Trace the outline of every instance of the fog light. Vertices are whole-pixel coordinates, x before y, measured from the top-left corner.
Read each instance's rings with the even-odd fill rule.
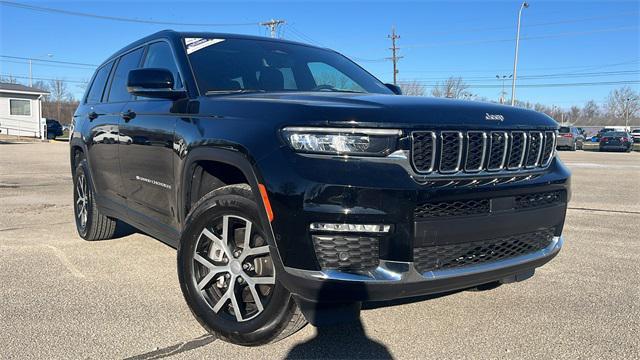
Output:
[[[327,223],[310,223],[310,230],[315,231],[341,232],[364,233],[386,233],[390,231],[390,225],[372,224],[349,224]]]

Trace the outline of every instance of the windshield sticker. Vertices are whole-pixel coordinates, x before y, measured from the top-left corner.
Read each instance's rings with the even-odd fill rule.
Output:
[[[207,47],[221,42],[225,41],[225,39],[220,39],[198,38],[186,38],[184,39],[187,50],[187,54],[190,54]]]

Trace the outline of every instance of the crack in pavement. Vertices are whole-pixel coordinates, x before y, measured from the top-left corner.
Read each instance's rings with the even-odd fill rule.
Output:
[[[158,359],[168,357],[204,346],[218,339],[213,334],[206,334],[194,339],[158,349],[145,353],[126,358],[124,360],[139,360]]]
[[[25,224],[25,225],[18,227],[14,227],[4,228],[0,229],[0,232],[11,231],[21,230],[25,229],[42,227],[43,225],[44,224]],[[64,222],[50,223],[44,225],[57,225],[69,224],[73,224],[73,221],[66,221]]]
[[[640,211],[634,211],[620,210],[616,210],[600,209],[594,208],[574,207],[568,207],[569,210],[591,211],[597,212],[614,213],[629,214],[640,215]]]

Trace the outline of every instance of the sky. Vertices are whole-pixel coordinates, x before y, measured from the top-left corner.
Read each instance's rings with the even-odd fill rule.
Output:
[[[384,58],[391,57],[389,34],[394,25],[399,36],[399,80],[420,81],[427,89],[451,76],[459,76],[472,87],[468,90],[475,96],[498,100],[502,82],[495,75],[512,75],[517,17],[521,1],[423,1],[419,2],[375,1],[270,2],[174,1],[0,1],[0,57],[0,75],[12,75],[26,85],[29,69],[27,61],[10,57],[33,58],[33,78],[37,79],[66,79],[75,98],[82,97],[83,83],[90,79],[95,67],[45,62],[36,59],[87,64],[99,64],[117,50],[142,37],[163,29],[233,33],[267,36],[266,28],[259,26],[259,22],[271,19],[284,19],[287,23],[279,29],[279,37],[334,49],[353,59],[384,82],[393,82],[392,63]],[[626,84],[636,91],[640,91],[640,1],[554,1],[530,0],[530,7],[523,10],[516,96],[520,100],[568,108],[573,105],[581,106],[591,98],[603,105],[610,90]],[[147,21],[182,23],[178,25],[127,22],[28,9],[14,6],[18,4],[114,17],[123,17]],[[510,81],[505,86],[510,98]]]

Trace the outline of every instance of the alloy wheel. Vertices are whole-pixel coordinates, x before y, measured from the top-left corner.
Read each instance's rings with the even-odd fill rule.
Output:
[[[214,220],[210,226],[205,226],[199,235],[193,254],[193,279],[200,293],[213,312],[240,322],[246,321],[254,318],[263,312],[272,294],[275,283],[275,272],[267,243],[260,231],[250,220],[236,215],[225,215]]]
[[[76,184],[76,215],[80,223],[80,227],[84,229],[87,224],[88,216],[89,196],[86,176],[84,174],[80,174],[77,179]]]

